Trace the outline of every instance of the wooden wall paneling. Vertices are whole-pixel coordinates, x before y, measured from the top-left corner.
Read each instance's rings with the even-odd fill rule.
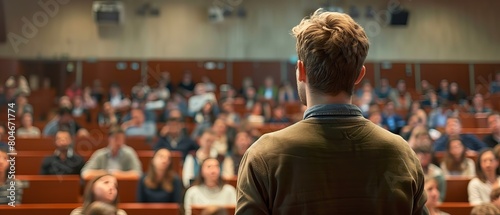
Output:
[[[495,75],[496,73],[500,73],[500,64],[474,64],[475,78],[475,91],[480,93],[484,95],[490,92],[489,89],[490,83],[495,79]]]
[[[396,87],[397,83],[400,79],[405,80],[406,84],[408,90],[411,90],[416,89],[415,82],[415,72],[412,65],[412,72],[407,74],[406,69],[406,63],[392,63],[390,68],[386,69],[381,64],[380,73],[380,78],[386,78],[390,81],[389,82],[392,87]]]
[[[275,85],[280,85],[281,77],[281,62],[277,61],[258,62],[248,61],[237,61],[233,63],[233,85],[237,91],[241,89],[243,79],[248,76],[252,78],[254,86],[257,90],[264,82],[265,78],[269,76],[273,77]]]
[[[15,59],[0,59],[0,85],[4,85],[6,80],[11,76],[21,74],[19,69],[19,61]]]
[[[141,71],[140,67],[141,61],[115,61],[105,60],[107,61],[88,62],[86,61],[82,62],[82,86],[92,85],[94,80],[99,79],[106,93],[107,93],[111,84],[116,82],[120,84],[122,91],[125,95],[130,95],[132,87],[141,81]],[[122,62],[127,65],[125,69],[121,70],[117,69],[117,63]],[[132,63],[139,63],[139,69],[135,70],[131,68]]]
[[[430,84],[437,88],[439,87],[439,84],[442,79],[448,79],[449,83],[456,82],[461,90],[462,90],[468,95],[470,94],[469,71],[469,64],[426,64],[424,63],[420,65],[421,71],[421,80],[428,80]]]

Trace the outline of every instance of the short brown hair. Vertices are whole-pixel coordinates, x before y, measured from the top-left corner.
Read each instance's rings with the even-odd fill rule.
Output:
[[[327,12],[322,9],[319,9],[308,18],[303,19],[300,23],[292,29],[292,35],[297,39],[296,46],[299,60],[303,61],[307,72],[307,77],[309,85],[312,89],[320,93],[336,95],[342,92],[352,95],[354,84],[359,75],[369,49],[369,41],[362,27],[355,22],[349,15],[343,13],[331,12]]]
[[[110,128],[108,132],[108,136],[112,136],[116,134],[125,134],[125,132],[122,128],[118,126],[113,126],[115,127]]]

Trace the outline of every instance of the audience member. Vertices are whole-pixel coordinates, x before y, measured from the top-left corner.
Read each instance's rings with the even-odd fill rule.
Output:
[[[446,122],[445,133],[438,139],[434,143],[434,151],[445,151],[450,139],[459,139],[464,145],[467,149],[475,151],[479,151],[484,148],[486,148],[486,144],[482,142],[475,136],[471,134],[462,134],[461,131],[462,128],[460,119],[457,117],[449,117]]]
[[[110,204],[117,209],[118,203],[118,183],[116,177],[112,175],[106,174],[93,177],[87,184],[84,192],[83,199],[83,206],[75,209],[69,215],[86,215],[90,209],[90,205],[95,202],[101,202],[105,203]],[[124,210],[118,209],[116,215],[128,215]]]
[[[93,82],[90,92],[90,94],[94,101],[95,101],[98,103],[104,102],[103,101],[104,93],[104,89],[100,80],[99,79],[95,79]],[[86,99],[85,96],[84,99]]]
[[[411,135],[416,127],[419,126],[425,125],[422,121],[422,120],[418,115],[414,114],[415,115],[411,115],[408,121],[408,124],[402,128],[401,129],[400,134],[403,138],[404,139],[408,141],[409,140]]]
[[[220,206],[206,206],[201,213],[201,215],[229,215],[227,211],[224,207]]]
[[[291,121],[286,115],[284,106],[278,105],[273,108],[272,113],[273,113],[271,118],[268,122],[272,124],[279,124],[277,123],[286,124],[291,123]]]
[[[254,107],[257,102],[258,104],[258,99],[257,94],[255,88],[251,87],[247,87],[249,88],[245,88],[245,95],[244,93],[245,99],[245,106],[247,110],[249,110],[253,107]]]
[[[160,80],[164,83],[166,88],[167,88],[168,92],[170,92],[172,95],[175,91],[174,86],[172,84],[170,74],[168,71],[162,71],[160,75]]]
[[[83,93],[81,98],[82,100],[82,106],[86,109],[92,109],[96,107],[98,103],[98,100],[96,99],[102,99],[102,93],[99,98],[96,98],[100,95],[95,95],[96,97],[93,96],[91,87],[88,86],[84,88]]]
[[[392,91],[389,81],[387,78],[381,78],[380,81],[380,87],[376,88],[375,91],[376,94],[378,99],[382,100],[382,102],[386,102],[384,101],[387,100]]]
[[[410,94],[407,90],[406,86],[406,82],[403,80],[399,80],[396,85],[396,89],[392,90],[389,96],[389,99],[394,102],[395,108],[398,109],[406,109],[408,110],[412,102],[412,99]]]
[[[490,196],[492,189],[499,186],[500,180],[496,172],[498,167],[498,159],[494,153],[492,149],[488,148],[481,151],[478,156],[476,164],[476,177],[469,182],[467,190],[468,192],[469,203],[472,205],[478,205],[491,202],[490,200]]]
[[[215,93],[216,89],[217,89],[216,85],[212,82],[211,81],[209,77],[205,75],[201,77],[201,80],[205,87],[206,92],[210,92]]]
[[[131,119],[123,123],[121,126],[127,136],[139,136],[154,137],[156,134],[156,124],[153,122],[145,120],[145,116],[143,110],[139,109],[132,109],[130,112]]]
[[[240,124],[241,120],[241,118],[239,114],[235,111],[234,106],[234,102],[229,100],[228,100],[222,103],[222,114],[225,114],[226,116],[226,124],[231,127],[236,128]]]
[[[384,107],[383,118],[382,124],[391,132],[395,134],[399,134],[400,130],[405,124],[405,122],[401,116],[395,112],[395,109],[394,102],[390,101],[388,101]]]
[[[74,100],[72,99],[76,96],[82,96],[82,90],[80,86],[75,82],[74,82],[66,89],[65,94],[67,96],[68,96],[70,100]]]
[[[55,138],[55,144],[56,148],[53,154],[44,158],[42,162],[40,173],[42,175],[67,175],[80,174],[81,170],[85,164],[84,158],[74,152],[72,145],[72,138],[70,133],[66,130],[61,130],[56,133]]]
[[[159,203],[181,203],[183,190],[182,183],[180,179],[175,172],[171,160],[171,154],[169,150],[163,148],[156,151],[149,165],[149,169],[142,177],[139,181],[137,193],[137,202],[150,203],[156,202]]]
[[[473,208],[471,211],[470,215],[499,215],[500,213],[500,209],[494,205],[490,203],[486,203],[484,204],[478,205],[473,207]]]
[[[441,202],[444,201],[445,196],[446,192],[446,182],[444,174],[442,170],[437,166],[431,163],[432,158],[432,154],[431,146],[429,145],[422,144],[415,147],[414,150],[421,164],[424,173],[426,178],[433,178],[436,180],[440,194],[440,198],[439,198]]]
[[[498,72],[495,74],[495,78],[490,84],[490,92],[491,94],[495,94],[500,92],[500,72]]]
[[[16,106],[17,110],[16,111],[16,115],[19,117],[23,115],[23,113],[29,113],[33,114],[34,112],[33,106],[32,105],[28,103],[28,100],[25,95],[21,94],[22,95],[18,95],[16,101]]]
[[[440,204],[440,193],[438,183],[436,179],[432,177],[426,177],[425,182],[424,188],[426,193],[427,199],[426,204],[425,204],[429,212],[429,215],[448,215],[450,214],[440,211],[438,207]]]
[[[171,117],[163,127],[160,132],[160,137],[158,141],[154,147],[155,150],[158,150],[162,148],[165,148],[171,151],[177,151],[181,152],[184,160],[189,152],[193,150],[197,150],[198,146],[189,136],[185,130],[185,124],[183,119],[181,118],[179,109],[175,111],[179,114],[176,117],[175,114],[172,110]]]
[[[216,138],[216,135],[214,131],[207,129],[201,135],[198,139],[198,144],[200,148],[194,152],[187,155],[183,165],[182,178],[183,183],[184,187],[189,187],[192,181],[196,177],[201,165],[202,161],[208,158],[218,158],[219,156],[216,149],[212,147],[213,144]]]
[[[34,126],[33,125],[33,120],[32,113],[26,112],[21,117],[21,127],[16,131],[17,137],[22,138],[37,138],[41,136],[41,132],[40,129]]]
[[[488,147],[493,148],[499,143],[500,143],[500,115],[497,113],[493,113],[488,116],[487,121],[488,119],[488,126],[490,130],[491,133],[487,135],[483,138],[483,141]]]
[[[5,151],[9,151],[9,147],[8,143],[3,142],[2,139],[3,141],[2,137],[5,137],[7,133],[6,129],[4,125],[0,123],[0,149],[4,149]]]
[[[218,112],[218,108],[215,103],[208,102],[203,106],[202,110],[194,115],[194,120],[196,124],[196,126],[193,131],[191,135],[192,140],[193,139],[197,139],[205,129],[210,128],[213,124],[214,122],[217,118]]]
[[[182,81],[179,84],[176,89],[177,93],[181,94],[183,97],[188,98],[192,95],[195,88],[195,84],[193,80],[192,81],[192,76],[190,71],[185,71],[183,75]]]
[[[186,192],[184,200],[185,215],[191,215],[191,208],[193,205],[204,206],[216,205],[217,206],[223,206],[236,205],[236,189],[230,185],[224,184],[220,175],[220,164],[218,160],[213,158],[204,159],[200,164],[201,168],[199,169],[196,181],[193,186],[189,188]]]
[[[428,122],[428,127],[432,129],[444,128],[446,126],[446,122],[448,117],[454,115],[454,112],[451,110],[447,108],[449,107],[445,104],[441,104],[440,106],[434,109],[429,113]]]
[[[421,106],[425,108],[429,108],[434,109],[438,108],[442,103],[442,99],[441,101],[438,96],[434,90],[428,90],[426,94],[426,95],[425,99],[421,102]]]
[[[297,94],[292,86],[289,81],[284,81],[281,87],[279,88],[278,93],[278,100],[280,104],[288,102],[295,102],[298,100],[297,95]]]
[[[81,171],[81,177],[84,179],[89,179],[102,174],[111,174],[117,177],[139,178],[142,172],[142,167],[139,159],[134,149],[126,145],[125,144],[125,132],[119,128],[111,128],[108,138],[108,146],[94,152]]]
[[[448,99],[448,101],[453,103],[462,105],[466,103],[467,95],[461,90],[456,82],[452,82],[450,85]]]
[[[61,108],[65,108],[72,109],[73,107],[73,105],[70,98],[67,96],[61,96],[59,99],[58,103],[58,107]]]
[[[120,110],[125,109],[130,107],[131,103],[130,99],[126,98],[124,94],[123,94],[119,85],[115,83],[110,86],[108,100],[113,108]]]
[[[19,76],[18,79],[17,87],[17,91],[16,94],[18,95],[22,94],[26,96],[29,96],[31,92],[31,90],[29,84],[27,80],[24,76]]]
[[[73,117],[84,117],[86,120],[86,122],[91,122],[91,120],[90,111],[85,107],[81,96],[74,96],[73,99],[73,104],[72,113]]]
[[[218,103],[214,93],[206,90],[206,87],[204,83],[198,83],[195,87],[194,91],[194,95],[190,97],[188,101],[189,115],[193,115],[201,110],[206,103],[210,103],[214,104]]]
[[[433,91],[434,91],[434,87],[426,80],[421,80],[421,95],[428,95],[428,92]]]
[[[147,97],[147,101],[145,105],[145,109],[148,110],[160,110],[164,108],[165,108],[166,102],[165,102],[170,96],[170,92],[166,86],[166,84],[164,80],[159,80],[158,85],[156,88],[152,89],[148,96]]]
[[[274,80],[271,76],[267,76],[264,81],[264,85],[260,86],[257,93],[259,99],[269,100],[272,101],[277,101],[278,95],[278,89],[274,82]]]
[[[370,114],[369,113],[368,119],[373,123],[381,127],[387,128],[383,125],[383,121],[382,114],[380,111],[375,111]]]
[[[447,79],[444,79],[440,81],[439,89],[437,91],[438,96],[444,101],[448,101],[448,100],[450,93],[449,87],[449,83]]]
[[[212,147],[216,149],[218,154],[222,156],[224,156],[230,151],[231,151],[234,143],[235,133],[236,131],[232,128],[228,127],[225,122],[225,118],[221,117],[217,118],[212,126],[212,129],[214,132],[216,136],[215,140],[212,146]]]
[[[253,81],[252,77],[247,76],[243,78],[242,83],[242,87],[239,92],[240,96],[244,98],[246,100],[250,98],[247,95],[247,89],[250,88],[254,88]]]
[[[110,102],[105,102],[103,105],[102,111],[98,113],[98,119],[97,119],[99,126],[104,127],[113,127],[118,125],[120,117],[120,113],[115,112],[115,110],[111,104]]]
[[[232,153],[227,154],[223,162],[222,169],[222,174],[223,178],[232,178],[238,174],[239,165],[244,154],[254,141],[254,140],[251,136],[247,131],[239,131],[236,136],[235,141],[235,145],[232,151]]]
[[[478,115],[486,115],[492,112],[489,108],[485,106],[484,101],[482,94],[478,93],[476,93],[473,98],[472,102],[472,106],[469,108],[469,112]]]
[[[69,109],[64,107],[59,109],[57,117],[51,121],[45,126],[43,131],[43,135],[48,136],[54,136],[57,132],[58,131],[62,129],[68,129],[72,136],[87,136],[89,135],[88,131],[77,123],[73,118],[71,109]]]
[[[445,176],[458,176],[473,177],[476,175],[475,168],[475,162],[471,159],[466,157],[466,148],[459,139],[451,139],[448,145],[446,153],[444,159],[441,163],[440,166]]]
[[[0,206],[5,205],[16,206],[22,202],[23,190],[27,184],[19,180],[17,180],[11,175],[16,175],[10,171],[9,168],[12,163],[8,155],[8,151],[4,148],[0,147]],[[15,191],[13,195],[15,199],[10,199],[12,187],[10,186],[14,185]]]

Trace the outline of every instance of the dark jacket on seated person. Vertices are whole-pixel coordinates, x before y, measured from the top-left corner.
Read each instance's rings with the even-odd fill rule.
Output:
[[[41,168],[40,173],[42,175],[79,175],[81,170],[85,164],[85,162],[83,158],[77,154],[74,153],[72,149],[69,149],[67,153],[67,157],[65,160],[61,160],[60,155],[59,157],[60,152],[56,150],[53,155],[48,156],[44,158]]]
[[[486,135],[483,139],[483,142],[486,143],[487,146],[491,148],[494,148],[499,142],[500,144],[500,141],[494,138],[495,137],[491,134]]]
[[[480,151],[482,149],[487,147],[487,145],[479,140],[477,137],[471,134],[460,134],[460,139],[466,148],[476,151]],[[448,143],[449,143],[449,136],[445,134],[444,134],[434,142],[434,151],[446,151]]]
[[[182,153],[183,159],[184,160],[187,155],[190,151],[196,150],[200,147],[195,143],[197,142],[194,141],[186,135],[182,135],[181,137],[176,140],[177,144],[173,144],[173,142],[172,138],[167,136],[165,137],[161,137],[158,141],[154,147],[154,151],[161,149],[161,148],[165,148],[171,151],[178,151]]]
[[[182,199],[183,191],[182,183],[179,177],[177,176],[174,177],[172,190],[173,191],[169,192],[164,189],[161,184],[156,189],[152,189],[148,188],[145,184],[145,179],[146,175],[143,175],[138,185],[137,194],[137,201],[144,203],[181,203]]]

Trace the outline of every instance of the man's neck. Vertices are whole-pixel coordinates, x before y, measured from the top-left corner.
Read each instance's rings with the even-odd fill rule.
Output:
[[[313,94],[310,92],[306,92],[307,98],[307,107],[310,108],[316,105],[337,104],[352,104],[352,97],[343,92],[335,96],[328,95],[322,94]]]

